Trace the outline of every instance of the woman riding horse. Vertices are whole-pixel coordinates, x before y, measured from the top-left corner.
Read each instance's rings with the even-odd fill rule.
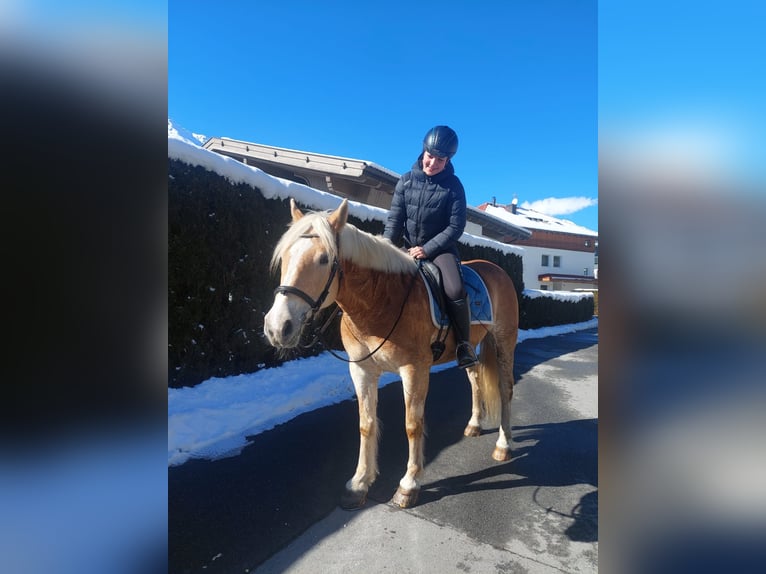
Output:
[[[424,137],[422,152],[410,171],[402,176],[396,186],[383,235],[396,244],[404,237],[410,255],[416,259],[430,259],[440,269],[446,301],[446,307],[458,340],[456,355],[458,367],[465,368],[474,365],[478,360],[469,340],[470,330],[470,312],[460,266],[457,243],[466,226],[466,200],[463,185],[455,174],[452,159],[458,148],[457,134],[447,126],[439,125],[429,130]]]

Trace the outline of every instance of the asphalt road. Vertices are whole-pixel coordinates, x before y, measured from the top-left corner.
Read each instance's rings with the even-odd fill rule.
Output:
[[[470,389],[464,373],[455,368],[433,374],[426,407],[427,439],[423,486],[417,507],[403,511],[387,505],[405,468],[407,453],[401,385],[393,383],[380,391],[379,414],[383,428],[379,455],[380,475],[370,492],[367,507],[350,513],[336,508],[343,486],[354,470],[358,451],[357,409],[353,400],[314,411],[260,435],[238,457],[212,462],[194,460],[169,469],[169,573],[327,573],[342,572],[449,573],[596,572],[598,563],[597,388],[598,331],[594,329],[571,334],[524,341],[516,348],[516,385],[512,407],[513,459],[501,464],[490,459],[497,432],[489,430],[477,438],[466,438],[461,434],[470,414]]]

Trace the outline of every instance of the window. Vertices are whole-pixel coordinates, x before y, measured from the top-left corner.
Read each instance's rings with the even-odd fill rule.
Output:
[[[556,267],[561,267],[561,257],[557,255],[553,257],[553,266]]]
[[[541,266],[546,267],[550,266],[549,265],[549,255],[545,254],[542,255]]]
[[[540,286],[540,290],[547,291],[548,289],[548,285],[542,284]]]

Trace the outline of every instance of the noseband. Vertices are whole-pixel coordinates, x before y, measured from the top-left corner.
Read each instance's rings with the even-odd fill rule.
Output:
[[[328,295],[333,281],[336,275],[341,279],[342,273],[337,256],[333,260],[329,276],[322,292],[316,300],[302,290],[296,287],[288,285],[280,285],[274,289],[275,295],[279,293],[287,295],[291,294],[299,297],[309,304],[310,311],[305,320],[304,324],[312,322]],[[303,234],[301,238],[315,238],[319,235],[313,234]],[[339,238],[336,234],[336,245],[339,245]]]
[[[310,305],[310,312],[304,321],[304,325],[312,321],[327,297],[333,281],[337,273],[340,282],[344,276],[336,255],[333,261],[331,270],[326,284],[322,292],[316,301],[303,291],[293,286],[287,285],[280,285],[275,289],[275,293],[290,294],[298,296]],[[417,279],[417,275],[414,273],[398,315],[395,320],[389,332],[377,347],[361,358],[353,360],[347,359],[335,353],[331,348],[326,350],[335,357],[349,363],[358,363],[366,360],[373,356],[389,339],[401,319],[404,309]],[[337,309],[336,313],[330,314],[324,324],[320,328],[315,328],[312,341],[308,344],[300,346],[310,348],[316,344],[323,333],[341,312]],[[317,234],[303,234],[301,238],[317,238]],[[339,251],[339,235],[336,233],[336,251]]]

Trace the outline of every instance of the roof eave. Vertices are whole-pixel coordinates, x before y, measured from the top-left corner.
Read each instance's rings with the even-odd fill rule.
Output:
[[[518,240],[528,239],[532,236],[532,232],[525,228],[513,224],[507,221],[487,213],[475,207],[467,206],[468,217],[479,224],[485,226],[489,227],[505,236]]]

